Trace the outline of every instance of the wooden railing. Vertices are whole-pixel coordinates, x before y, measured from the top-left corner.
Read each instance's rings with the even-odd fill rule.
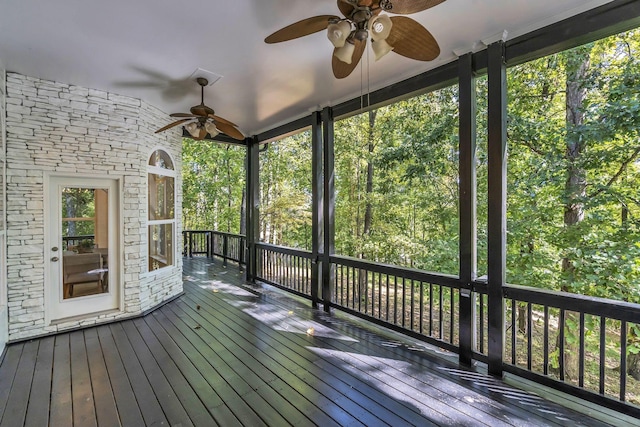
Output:
[[[182,255],[192,257],[195,255],[203,255],[210,257],[217,256],[223,258],[223,265],[227,265],[227,261],[233,261],[241,265],[245,264],[245,236],[236,234],[220,232],[211,230],[186,230],[182,232],[183,236],[183,248]]]
[[[266,282],[305,297],[312,298],[312,256],[311,252],[298,250],[279,246],[261,243],[256,245],[257,259],[257,275],[259,279]]]
[[[640,305],[617,301],[506,284],[503,288],[504,326],[505,343],[501,357],[504,371],[640,418],[640,382],[627,373],[628,354],[637,349],[628,346],[631,337],[640,342]],[[320,268],[322,257],[315,261],[311,252],[286,247],[256,243],[256,279],[263,281],[312,300],[314,286],[317,291],[314,303],[325,301],[332,307],[417,338],[455,353],[460,353],[460,335],[472,336],[473,359],[487,363],[489,356],[489,337],[488,287],[486,281],[478,280],[466,285],[457,277],[335,255],[328,257],[332,274],[331,295],[322,295],[322,285],[313,281],[312,273],[314,266]],[[244,236],[209,231],[185,232],[185,256],[203,253],[243,262]],[[460,313],[462,294],[471,299],[471,313]],[[472,331],[461,331],[461,318],[470,319]]]
[[[459,343],[457,320],[460,291],[460,284],[455,276],[442,275],[411,269],[376,263],[359,259],[332,255],[331,262],[335,268],[335,276],[332,300],[335,307],[359,316],[373,319],[377,322],[417,337],[451,351],[457,351]]]
[[[572,393],[579,389],[581,397],[589,397],[592,401],[594,395],[620,402],[628,402],[631,395],[635,404],[640,405],[640,381],[630,377],[627,372],[628,343],[629,331],[637,331],[640,326],[640,308],[637,304],[512,285],[507,285],[504,289],[505,310],[507,327],[504,366],[505,371]],[[637,405],[635,409],[636,416],[640,413]]]
[[[95,235],[80,235],[76,236],[62,236],[63,246],[63,250],[68,250],[69,247],[73,247],[78,246],[81,242],[89,240],[93,243]]]

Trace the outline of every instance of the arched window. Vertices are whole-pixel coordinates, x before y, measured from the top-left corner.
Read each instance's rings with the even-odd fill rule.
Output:
[[[164,150],[156,150],[151,154],[148,164],[148,270],[152,271],[173,265],[175,256],[175,232],[176,228],[175,213],[175,180],[176,174],[173,163],[169,155]]]

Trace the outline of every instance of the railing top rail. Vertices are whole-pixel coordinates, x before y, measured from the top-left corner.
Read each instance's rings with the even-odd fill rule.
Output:
[[[242,238],[246,238],[246,236],[244,235],[226,232],[216,231],[212,231],[213,234],[226,236],[231,237]]]
[[[505,298],[514,299],[518,301],[542,305],[572,311],[601,316],[608,318],[632,322],[640,322],[639,314],[640,310],[640,305],[628,302],[561,292],[537,288],[509,284],[504,286],[503,291]]]
[[[386,264],[355,258],[343,256],[332,255],[329,260],[334,263],[361,269],[378,273],[402,277],[407,279],[419,281],[456,288],[461,288],[461,282],[457,276],[431,272],[405,267]]]
[[[210,233],[220,235],[226,235],[231,237],[246,238],[246,236],[245,235],[232,233],[224,232],[213,230],[184,230],[181,232],[186,233]]]
[[[256,243],[256,247],[266,249],[275,252],[296,256],[312,259],[313,255],[310,251],[299,249],[270,244],[265,243],[261,242],[262,243]]]

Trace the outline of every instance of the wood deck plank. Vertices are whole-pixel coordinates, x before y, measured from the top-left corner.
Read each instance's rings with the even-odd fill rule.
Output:
[[[280,369],[283,365],[264,360],[265,366],[277,372],[277,376],[292,384],[296,384],[303,391],[314,394],[309,399],[317,398],[319,383],[324,383],[323,391],[332,402],[338,401],[351,411],[357,412],[359,419],[372,423],[386,423],[392,425],[409,422],[396,414],[401,413],[417,422],[425,422],[421,416],[412,417],[408,412],[409,408],[405,406],[395,405],[392,401],[393,411],[381,406],[373,399],[368,396],[373,390],[358,379],[349,375],[350,385],[342,380],[347,372],[337,369],[327,369],[319,373],[313,378],[307,378],[307,382],[302,381],[295,374],[308,372],[309,368],[318,357],[306,349],[308,345],[313,343],[311,338],[296,334],[286,334],[287,337],[296,338],[300,341],[295,344],[286,341],[283,335],[272,328],[257,324],[252,325],[247,329],[242,329],[245,324],[234,312],[231,307],[223,303],[217,303],[212,299],[205,299],[206,294],[198,297],[197,301],[201,301],[200,312],[209,314],[213,322],[220,323],[225,319],[228,321],[219,327],[227,327],[233,331],[227,331],[227,336],[236,336],[251,346],[264,339],[279,345],[272,346],[272,353],[278,353],[280,360],[286,361],[287,370]],[[292,351],[289,346],[304,350],[307,359]],[[255,332],[250,342],[246,340]],[[253,333],[250,328],[256,329]],[[191,289],[194,293],[199,291]],[[188,295],[185,299],[190,300]]]
[[[271,394],[265,396],[254,391],[265,383],[261,378],[253,373],[238,356],[228,349],[213,335],[208,332],[206,327],[201,326],[198,330],[184,322],[181,326],[181,330],[190,329],[201,337],[202,341],[208,345],[212,351],[211,357],[216,363],[215,368],[225,380],[232,386],[245,402],[249,403],[259,417],[268,425],[291,425],[282,414],[286,414],[291,404],[287,402],[282,402],[276,397]],[[177,306],[163,307],[163,312],[178,326],[182,319],[183,311],[178,310]],[[208,350],[203,349],[206,355]],[[277,406],[278,402],[283,407]]]
[[[218,406],[212,407],[216,412],[220,410],[225,411],[218,422],[223,425],[233,425],[236,421],[242,425],[264,425],[264,423],[249,404],[243,400],[240,394],[223,378],[215,367],[217,357],[206,344],[196,335],[192,329],[187,327],[179,320],[175,319],[179,324],[174,323],[161,309],[152,314],[173,340],[177,346],[193,364],[196,369],[208,383],[219,398],[222,405],[226,406],[236,420],[228,418],[226,410]],[[218,416],[214,414],[218,421]]]
[[[393,425],[404,422],[424,422],[423,418],[418,412],[412,411],[410,406],[391,400],[387,399],[367,382],[341,369],[339,365],[327,364],[318,376],[309,382],[317,388],[319,382],[330,379],[326,384],[332,399],[337,399],[336,392],[346,394],[351,400],[375,415],[381,420]],[[298,333],[283,334],[263,325],[252,325],[256,330],[256,334],[252,339],[252,343],[264,339],[272,343],[278,343],[273,348],[282,355],[289,365],[296,364],[301,371],[308,370],[319,357],[306,349],[313,344],[317,337],[311,337]],[[210,312],[214,316],[220,316],[229,320],[226,324],[229,328],[234,328],[236,336],[245,337],[252,333],[249,329],[242,330],[242,322],[236,317],[228,304],[218,303],[211,299],[204,303],[206,295],[199,295],[198,300],[202,301],[201,309]],[[277,320],[281,326],[287,321],[293,321],[294,316],[283,310],[282,318],[276,319],[271,309],[270,315],[272,320]],[[308,324],[296,329],[303,333]],[[302,356],[291,349],[302,349]],[[287,372],[278,375],[287,379]],[[193,293],[202,292],[197,289],[190,289]],[[385,402],[386,406],[382,406],[379,402]],[[344,377],[349,380],[344,383]],[[349,410],[353,410],[352,403]],[[402,414],[403,419],[397,414]]]
[[[91,328],[84,331],[84,335],[90,376],[91,385],[93,392],[93,398],[95,405],[95,409],[97,424],[101,426],[119,425],[120,421],[114,393],[107,369],[101,345],[98,337],[96,328]]]
[[[74,425],[91,427],[92,426],[97,426],[97,422],[94,398],[91,381],[87,357],[87,353],[83,331],[73,331],[70,335],[71,369],[71,383],[72,393],[73,419]]]
[[[0,384],[3,384],[0,388],[0,420],[3,418],[7,403],[10,397],[12,386],[20,359],[24,346],[23,342],[18,344],[12,345],[7,348],[2,361],[2,365],[0,367]]]
[[[119,358],[125,370],[136,399],[139,408],[144,420],[145,425],[167,425],[169,421],[165,412],[171,409],[170,405],[166,410],[161,404],[143,367],[125,333],[121,324],[115,324],[98,329],[100,339],[103,344],[109,344],[111,340],[115,344],[113,349],[117,350],[118,354],[111,354],[113,358]],[[112,360],[113,365],[118,363]],[[105,345],[105,351],[109,347]]]
[[[157,312],[145,318],[146,324],[153,332],[171,359],[175,362],[176,366],[180,371],[209,413],[215,420],[218,425],[229,426],[240,424],[238,420],[225,404],[225,402],[217,393],[214,387],[206,381],[205,376],[210,370],[200,371],[193,363],[191,359],[184,353],[185,349],[176,342],[176,337],[171,337],[157,319],[161,314]]]
[[[188,381],[177,366],[179,362],[171,357],[163,347],[147,323],[144,319],[137,319],[132,322],[137,332],[144,341],[149,350],[151,355],[155,358],[157,365],[163,373],[178,399],[191,420],[196,426],[205,425],[216,425],[215,421]],[[133,331],[134,329],[130,322],[125,328],[126,331]]]
[[[288,402],[295,402],[295,405],[300,414],[297,414],[299,419],[293,418],[291,413],[286,417],[295,424],[305,421],[308,414],[315,413],[317,418],[316,421],[322,424],[331,423],[331,420],[321,412],[317,412],[317,407],[313,404],[313,400],[308,398],[301,394],[289,384],[297,380],[290,375],[289,367],[292,361],[282,358],[278,360],[271,359],[272,356],[267,356],[261,351],[255,351],[255,347],[250,346],[243,346],[244,338],[235,334],[227,334],[227,330],[219,329],[229,340],[233,339],[236,346],[233,351],[244,363],[247,357],[253,357],[255,361],[247,364],[250,366],[259,366],[260,374],[265,385],[259,387],[254,390],[265,390],[265,393],[269,393],[268,388],[275,390]],[[196,311],[190,309],[190,306],[184,305],[185,310],[184,315],[190,315],[195,316],[208,314],[205,310]],[[234,319],[230,317],[226,319],[226,323],[233,323]],[[287,377],[290,380],[285,383],[280,380]],[[206,320],[206,315],[201,317]],[[257,372],[254,367],[252,372]],[[225,327],[221,323],[220,328]]]
[[[35,369],[39,344],[38,340],[25,343],[11,388],[11,393],[6,406],[2,420],[3,424],[9,426],[18,426],[23,425],[25,420],[33,376]]]
[[[70,334],[63,334],[56,337],[54,348],[54,361],[52,373],[51,400],[49,421],[51,426],[69,426],[73,425],[72,401],[71,388],[71,359],[69,343]]]
[[[25,422],[25,426],[43,426],[48,425],[49,421],[50,403],[52,376],[55,337],[51,336],[40,339],[36,364],[31,386],[31,390],[28,401],[29,402]]]
[[[131,427],[144,425],[144,419],[139,405],[144,405],[145,400],[141,399],[139,403],[135,392],[134,387],[131,383],[108,326],[101,326],[94,329],[99,342],[105,367],[110,381],[120,422],[125,427],[131,426]],[[162,412],[155,398],[150,401],[157,406],[157,411]],[[140,389],[144,386],[140,384],[136,387]]]
[[[114,326],[114,337],[117,332],[116,341],[120,341],[126,338],[132,347],[139,362],[170,424],[170,425],[181,424],[185,426],[193,426],[194,424],[179,399],[171,384],[164,374],[163,370],[159,365],[135,326],[132,322],[124,322]]]

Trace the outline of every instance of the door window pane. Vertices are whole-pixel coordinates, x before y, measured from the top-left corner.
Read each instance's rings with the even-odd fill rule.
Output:
[[[63,282],[62,293],[63,299],[75,298],[109,292],[107,255],[108,251],[108,190],[103,189],[67,187],[62,189],[61,203],[62,257],[63,269],[62,274]]]

